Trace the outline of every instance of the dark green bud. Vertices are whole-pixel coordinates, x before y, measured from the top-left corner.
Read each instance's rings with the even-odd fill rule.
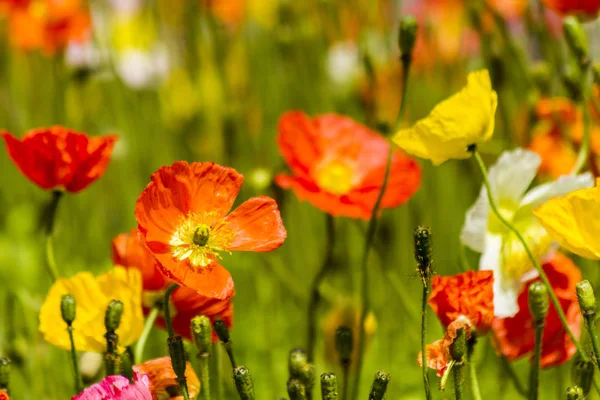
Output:
[[[588,47],[588,42],[584,30],[576,17],[572,16],[567,16],[563,22],[563,30],[568,46],[580,65],[585,65],[589,62],[588,57],[589,52]]]
[[[415,17],[409,15],[404,17],[400,20],[399,35],[398,41],[401,57],[410,57],[412,53],[414,46],[416,42],[418,30],[418,23]]]
[[[76,317],[76,302],[74,296],[70,295],[71,294],[67,294],[62,296],[61,301],[61,306],[60,304],[62,318],[67,325],[71,326]]]
[[[581,81],[581,72],[579,68],[576,68],[570,65],[567,65],[564,70],[564,72],[561,77],[564,85],[570,97],[579,102],[582,98]]]
[[[0,357],[0,390],[7,390],[9,386],[10,377],[11,369],[11,362],[9,358],[5,357]]]
[[[340,361],[342,365],[346,365],[350,364],[354,344],[352,331],[349,327],[345,326],[341,326],[336,329],[335,340],[336,349],[338,353]]]
[[[532,283],[529,287],[528,292],[528,296],[529,308],[535,322],[538,323],[543,323],[548,313],[548,309],[549,305],[548,300],[548,292],[546,287],[541,281],[537,281]]]
[[[105,326],[107,331],[116,331],[120,324],[123,311],[123,302],[116,300],[111,300],[107,308],[105,316]]]
[[[338,389],[337,378],[334,373],[325,373],[321,375],[321,392],[322,400],[338,400]]]
[[[375,376],[369,396],[369,400],[380,400],[384,399],[390,379],[390,375],[383,371],[378,371]]]
[[[181,336],[175,336],[171,337],[168,337],[167,342],[173,370],[179,379],[185,378],[186,362],[186,357],[183,339]]]
[[[306,389],[300,380],[296,379],[290,379],[287,383],[287,389],[290,400],[306,400]]]
[[[581,388],[576,386],[572,386],[567,389],[566,394],[566,399],[569,400],[584,400],[585,397]]]
[[[417,262],[421,278],[425,280],[429,280],[432,272],[432,241],[430,228],[422,226],[418,226],[414,232],[414,246],[415,258]]]
[[[245,366],[239,366],[234,369],[233,373],[233,377],[237,391],[241,400],[254,400],[255,398],[254,388],[252,378],[249,371]]]
[[[211,323],[209,318],[205,316],[195,316],[191,321],[191,329],[195,344],[198,350],[200,355],[210,353],[211,346],[212,340],[212,328]]]
[[[593,379],[595,370],[595,366],[593,362],[589,361],[585,361],[579,358],[574,362],[572,372],[572,379],[575,384],[582,390],[584,395],[587,395],[590,391],[593,383]]]
[[[463,327],[456,330],[456,337],[449,347],[449,351],[451,356],[454,361],[458,362],[462,362],[464,357],[466,353],[466,329],[467,328]]]
[[[213,326],[218,337],[220,341],[224,343],[228,343],[230,340],[229,330],[227,326],[224,321],[220,320],[218,320],[214,322]]]
[[[576,286],[576,292],[580,308],[582,314],[591,314],[595,313],[596,307],[596,301],[593,288],[588,280],[584,280],[577,283]]]

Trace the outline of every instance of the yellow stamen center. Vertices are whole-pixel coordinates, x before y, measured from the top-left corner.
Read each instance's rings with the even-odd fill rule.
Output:
[[[354,179],[355,172],[352,166],[339,161],[332,161],[323,165],[317,169],[316,180],[317,183],[320,188],[337,195],[343,195],[348,193],[354,185]]]

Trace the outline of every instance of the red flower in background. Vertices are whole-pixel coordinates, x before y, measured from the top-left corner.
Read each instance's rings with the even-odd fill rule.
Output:
[[[10,397],[9,396],[5,391],[1,390],[0,391],[0,400],[10,400]]]
[[[600,8],[600,0],[542,0],[543,4],[554,11],[562,15],[571,14],[577,14],[587,16],[592,18],[596,17]]]
[[[136,268],[141,271],[143,282],[143,306],[144,314],[147,315],[155,304],[163,300],[165,291],[173,281],[168,279],[159,271],[156,260],[152,254],[147,248],[137,228],[127,233],[120,234],[112,240],[112,259],[115,264],[127,267]],[[174,331],[179,335],[192,340],[190,324],[193,317],[200,315],[206,315],[213,323],[217,320],[223,320],[228,327],[232,327],[233,319],[233,307],[230,297],[223,299],[212,298],[204,296],[191,289],[182,286],[175,289],[172,293],[170,299],[173,310],[171,314]],[[160,315],[156,321],[156,325],[164,329],[166,328],[164,317]],[[213,332],[213,342],[218,339],[215,332]]]
[[[470,339],[471,335],[471,325],[463,318],[452,322],[447,328],[444,338],[426,346],[426,361],[428,367],[437,371],[437,376],[442,377],[451,360],[450,351],[450,347],[457,335],[457,331],[462,328],[466,328],[466,339]],[[420,352],[417,361],[419,365],[422,365],[422,353]]]
[[[498,352],[503,354],[508,360],[515,360],[534,351],[534,329],[532,325],[533,321],[528,305],[528,288],[531,283],[539,278],[528,281],[518,298],[519,312],[513,317],[501,319],[495,319],[492,326],[496,336],[495,345]],[[561,253],[557,253],[542,266],[556,294],[568,321],[569,325],[575,336],[579,337],[582,318],[577,301],[575,285],[581,279],[581,273],[571,260]],[[576,348],[563,328],[554,306],[550,303],[549,313],[546,318],[543,336],[541,366],[548,367],[559,365],[569,360],[576,351]]]
[[[188,287],[207,297],[225,299],[233,294],[233,281],[229,272],[219,264],[220,253],[237,250],[244,251],[268,252],[281,246],[287,235],[276,203],[273,199],[263,196],[251,198],[228,215],[242,184],[243,176],[233,169],[208,162],[189,163],[180,160],[169,167],[162,167],[151,176],[152,180],[142,192],[136,204],[135,215],[139,228],[148,248],[157,260],[161,272],[178,283]]]
[[[382,136],[349,118],[331,114],[321,116],[311,119],[301,112],[288,112],[282,116],[279,123],[278,144],[280,152],[292,171],[292,175],[281,174],[276,177],[276,183],[283,188],[291,188],[300,200],[306,200],[319,209],[332,215],[369,219],[383,182],[387,156],[390,144]],[[387,189],[382,200],[382,208],[393,208],[407,201],[419,189],[421,178],[421,170],[418,164],[399,150],[394,150]]]
[[[466,319],[473,329],[484,335],[490,328],[494,318],[493,295],[493,271],[468,271],[467,272],[448,277],[434,276],[431,283],[432,287],[432,292],[428,302],[444,326],[448,326],[453,322],[462,317]]]
[[[53,189],[64,190],[74,193],[79,192],[103,175],[108,165],[114,144],[117,139],[116,134],[102,137],[89,137],[84,133],[79,133],[63,127],[58,126],[54,127],[30,130],[21,141],[6,131],[1,132],[7,147],[8,154],[23,174],[42,189]]]

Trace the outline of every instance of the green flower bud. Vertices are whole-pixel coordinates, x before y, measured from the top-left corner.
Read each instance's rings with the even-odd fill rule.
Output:
[[[336,375],[333,373],[325,373],[321,375],[321,392],[322,400],[338,400],[338,387]]]
[[[596,301],[593,288],[588,280],[584,280],[577,283],[576,286],[576,292],[580,308],[582,314],[591,314],[595,313],[596,307]]]
[[[289,354],[288,361],[288,366],[289,374],[291,378],[299,378],[302,370],[304,366],[308,363],[307,354],[303,349],[299,348],[294,348],[296,349],[291,350]]]
[[[550,68],[546,62],[538,62],[531,68],[531,76],[533,81],[540,92],[544,94],[548,93],[550,90],[552,78],[552,74]]]
[[[415,256],[418,266],[420,275],[423,280],[429,280],[432,273],[432,248],[431,231],[429,227],[419,226],[414,230],[414,248]]]
[[[287,383],[287,389],[290,400],[306,400],[306,389],[300,380],[296,379],[290,379]]]
[[[566,399],[569,400],[584,400],[585,397],[584,397],[582,389],[576,386],[572,386],[567,389],[566,394]]]
[[[390,375],[383,371],[378,371],[375,376],[369,396],[369,400],[380,400],[384,399],[390,379]]]
[[[221,320],[218,320],[214,322],[213,326],[218,337],[220,341],[224,343],[228,343],[230,341],[230,337],[228,328],[225,323]]]
[[[563,30],[567,44],[580,65],[584,65],[588,63],[588,41],[581,25],[576,17],[572,16],[567,16],[563,22]]]
[[[212,333],[212,328],[211,323],[209,318],[205,316],[195,316],[191,321],[191,329],[195,344],[199,352],[199,355],[208,354],[210,353]]]
[[[466,353],[466,328],[462,327],[462,328],[456,330],[456,337],[449,347],[449,351],[451,356],[454,361],[458,362],[462,362],[464,357]]]
[[[579,358],[574,363],[572,369],[572,379],[575,384],[582,390],[583,394],[587,396],[591,389],[593,383],[593,379],[595,370],[595,364],[591,361],[585,361]]]
[[[116,331],[120,324],[123,311],[123,302],[116,300],[111,300],[107,308],[105,315],[105,326],[107,331]]]
[[[342,365],[346,365],[350,364],[354,344],[352,331],[350,327],[345,326],[341,326],[337,328],[335,335],[335,343],[338,354]]]
[[[398,42],[400,51],[402,57],[410,57],[412,53],[414,46],[416,42],[418,30],[418,23],[415,17],[409,15],[404,17],[400,20],[399,35]]]
[[[76,302],[74,296],[70,295],[71,294],[67,294],[62,296],[61,301],[61,306],[60,304],[62,318],[67,325],[71,326],[76,317]]]
[[[178,378],[179,379],[185,379],[186,362],[186,358],[183,340],[181,336],[174,336],[172,337],[168,337],[167,342],[173,370]]]
[[[9,385],[11,369],[11,360],[6,357],[0,357],[0,390],[7,390]]]
[[[234,369],[233,373],[233,377],[235,384],[237,390],[241,400],[254,400],[255,398],[253,383],[249,370],[243,366],[239,366]]]
[[[548,294],[546,286],[540,281],[536,281],[529,286],[528,295],[529,308],[535,322],[538,323],[543,323],[548,313],[548,309],[549,305],[548,300]]]

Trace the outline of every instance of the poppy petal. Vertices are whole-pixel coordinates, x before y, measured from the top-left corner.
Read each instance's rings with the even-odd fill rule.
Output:
[[[310,174],[310,169],[321,156],[322,152],[320,131],[316,129],[314,124],[303,112],[286,112],[279,121],[277,141],[280,152],[287,163],[295,174],[302,177],[308,177]]]

